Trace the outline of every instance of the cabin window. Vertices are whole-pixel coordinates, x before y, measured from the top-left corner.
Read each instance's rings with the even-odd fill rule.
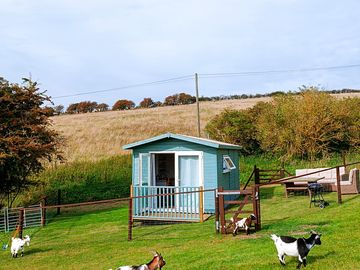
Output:
[[[231,156],[225,155],[223,157],[223,173],[226,173],[231,171],[232,170],[236,169],[236,167],[230,157]]]

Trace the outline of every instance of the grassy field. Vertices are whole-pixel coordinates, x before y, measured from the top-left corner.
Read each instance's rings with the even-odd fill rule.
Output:
[[[156,250],[162,253],[168,264],[163,269],[292,269],[296,268],[296,259],[287,257],[287,267],[281,267],[277,259],[275,247],[269,236],[272,233],[305,237],[312,228],[322,233],[322,245],[314,248],[308,256],[308,269],[360,269],[360,215],[360,196],[343,196],[344,204],[339,206],[336,203],[336,193],[326,194],[325,198],[331,205],[322,210],[318,208],[308,208],[308,196],[295,196],[285,199],[282,186],[263,188],[261,191],[262,230],[247,236],[242,233],[235,237],[231,235],[217,235],[214,230],[214,222],[213,218],[201,224],[175,224],[134,227],[133,242],[127,242],[127,208],[123,207],[84,213],[62,214],[51,221],[46,227],[24,231],[32,236],[31,246],[25,248],[25,254],[23,258],[12,259],[9,250],[0,252],[0,269],[65,269],[69,270],[114,268],[121,265],[141,264],[150,260],[152,256],[150,252]]]
[[[197,128],[196,107],[195,103],[190,105],[171,106],[148,109],[141,109],[125,111],[113,111],[72,115],[67,115],[57,116],[52,118],[55,130],[62,134],[66,140],[66,144],[63,148],[64,155],[68,162],[83,160],[88,160],[93,161],[121,154],[128,153],[121,148],[123,145],[168,132],[197,136]],[[226,108],[237,109],[243,109],[251,107],[260,101],[270,101],[270,98],[253,98],[251,99],[230,100],[203,102],[200,103],[200,112],[202,136],[206,136],[203,131],[205,126],[209,120]],[[335,95],[340,98],[350,96],[360,96],[360,93]]]

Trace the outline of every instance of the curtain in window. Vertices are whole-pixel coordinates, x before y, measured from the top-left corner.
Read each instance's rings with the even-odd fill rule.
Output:
[[[196,187],[199,186],[199,160],[198,156],[179,156],[179,174],[180,186],[192,187]]]

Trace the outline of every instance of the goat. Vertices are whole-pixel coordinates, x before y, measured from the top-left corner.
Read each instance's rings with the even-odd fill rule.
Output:
[[[250,233],[250,228],[253,220],[256,220],[256,216],[253,214],[252,213],[249,217],[245,218],[243,218],[239,220],[232,218],[231,217],[231,222],[235,224],[235,227],[233,231],[233,236],[236,236],[237,234],[237,232],[240,228],[245,229],[247,235],[251,234]]]
[[[287,236],[278,236],[274,234],[271,235],[272,240],[273,240],[277,250],[279,260],[282,265],[285,265],[285,255],[296,257],[298,257],[298,262],[297,269],[300,269],[302,264],[303,264],[305,268],[307,264],[306,257],[311,249],[316,245],[321,245],[321,241],[320,239],[321,235],[311,230],[311,235],[308,239],[302,238],[297,239],[293,237]]]
[[[24,251],[24,247],[26,243],[28,247],[30,244],[30,238],[27,234],[24,239],[12,237],[11,248],[11,253],[13,258],[17,257],[19,251],[21,250],[21,256],[23,256]]]
[[[117,270],[153,270],[162,269],[162,268],[166,263],[162,256],[162,255],[157,252],[155,252],[153,258],[149,263],[137,266],[123,266],[116,269]],[[109,270],[111,270],[110,268]]]

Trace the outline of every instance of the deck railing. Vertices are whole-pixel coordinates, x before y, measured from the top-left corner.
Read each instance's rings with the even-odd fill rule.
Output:
[[[199,221],[202,214],[202,196],[200,187],[186,187],[164,186],[133,186],[133,215],[134,219],[181,221]]]

